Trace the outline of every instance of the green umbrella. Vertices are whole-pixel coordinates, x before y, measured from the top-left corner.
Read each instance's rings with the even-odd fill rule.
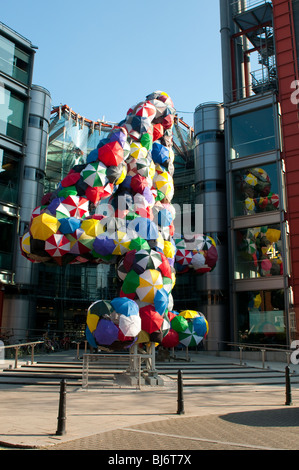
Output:
[[[122,288],[123,293],[128,294],[130,294],[134,293],[139,286],[139,281],[140,283],[139,276],[134,270],[131,270],[126,276],[123,283]]]
[[[153,141],[152,136],[148,133],[144,133],[141,138],[140,141],[143,147],[144,147],[148,150],[151,150]]]
[[[188,328],[189,324],[188,319],[187,321],[184,317],[177,315],[171,321],[171,328],[180,333],[181,332],[183,332]]]
[[[192,347],[197,345],[203,338],[204,337],[198,335],[194,329],[193,325],[194,324],[190,323],[185,331],[181,332],[179,332],[179,339],[180,343],[181,343],[188,347]]]
[[[81,172],[82,177],[85,183],[92,187],[101,187],[105,186],[108,182],[107,175],[107,167],[101,162],[98,161],[93,163],[88,164],[86,168]]]
[[[64,188],[58,192],[58,197],[61,197],[66,198],[70,195],[77,195],[77,190],[75,186],[69,186]]]
[[[147,241],[144,239],[140,237],[137,237],[131,241],[129,246],[129,250],[133,250],[136,249],[136,251],[145,250],[150,250],[150,247]]]
[[[100,301],[96,301],[89,306],[88,310],[88,314],[92,314],[100,316],[106,315],[110,315],[113,311],[114,310],[112,306],[111,305],[110,301],[104,300],[98,300]]]

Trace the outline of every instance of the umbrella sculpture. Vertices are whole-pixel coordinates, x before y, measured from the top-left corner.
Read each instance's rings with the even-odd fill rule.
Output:
[[[85,164],[76,165],[62,180],[55,191],[44,195],[40,206],[36,207],[32,214],[29,229],[21,238],[20,245],[23,255],[32,262],[55,263],[59,265],[66,263],[117,263],[117,272],[121,285],[118,296],[111,300],[100,300],[91,304],[88,309],[86,325],[86,337],[92,347],[105,346],[112,350],[131,347],[135,343],[157,342],[166,347],[174,347],[180,343],[190,347],[197,344],[207,335],[208,325],[203,314],[195,310],[173,311],[173,299],[171,293],[176,281],[176,274],[188,270],[201,274],[213,270],[217,261],[217,251],[215,241],[210,237],[198,234],[190,239],[174,232],[175,209],[171,203],[174,192],[173,180],[174,158],[172,131],[175,113],[173,102],[167,93],[157,90],[147,96],[145,100],[130,108],[124,120],[112,129],[110,135],[99,143],[98,147],[87,155]],[[266,198],[278,207],[277,197],[270,192],[269,179],[263,170],[254,169],[240,178],[241,185],[247,197],[252,199],[254,204],[257,195]],[[278,237],[279,233],[268,230],[267,235],[272,244]]]

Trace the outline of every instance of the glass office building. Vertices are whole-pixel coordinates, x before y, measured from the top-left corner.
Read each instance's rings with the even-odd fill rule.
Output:
[[[4,24],[0,23],[0,243],[0,320],[1,334],[8,330],[22,331],[29,326],[32,308],[32,286],[34,279],[35,268],[20,255],[19,240],[30,220],[32,211],[42,196],[50,110],[50,95],[48,91],[38,85],[32,85],[32,78],[34,59],[36,48],[31,42]]]

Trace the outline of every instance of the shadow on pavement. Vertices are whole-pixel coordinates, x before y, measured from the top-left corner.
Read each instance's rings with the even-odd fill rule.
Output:
[[[224,415],[220,416],[220,419],[233,423],[242,425],[260,427],[282,427],[299,426],[299,408],[291,407],[272,410],[262,410],[241,412],[235,413],[231,413]]]

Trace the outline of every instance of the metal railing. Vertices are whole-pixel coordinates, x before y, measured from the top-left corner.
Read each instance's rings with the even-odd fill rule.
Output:
[[[14,360],[14,368],[18,368],[18,364],[19,354],[20,348],[27,348],[31,349],[31,354],[30,352],[31,359],[31,363],[35,362],[34,361],[34,349],[37,344],[41,344],[45,342],[43,341],[34,341],[36,342],[31,342],[15,344],[11,345],[1,345],[0,343],[0,358],[1,356],[1,352],[2,352],[7,349],[15,349]]]

